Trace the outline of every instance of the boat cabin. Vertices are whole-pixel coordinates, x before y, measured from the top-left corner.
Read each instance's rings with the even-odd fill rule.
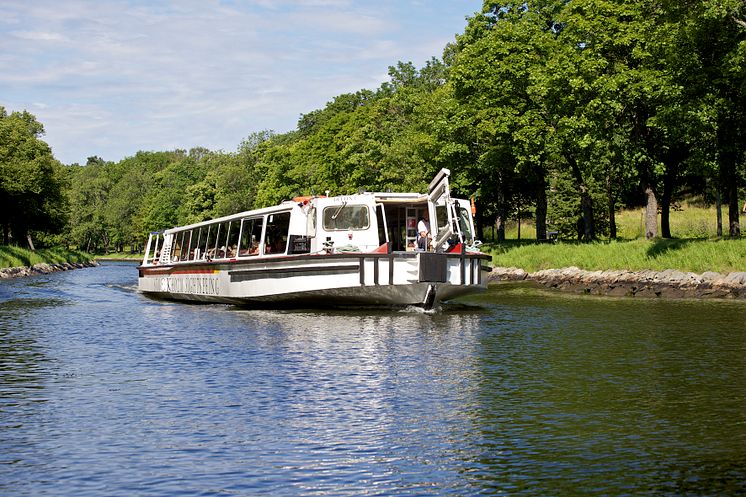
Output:
[[[216,219],[150,234],[143,264],[172,264],[211,261],[233,261],[257,257],[275,257],[303,254],[362,253],[381,252],[416,251],[418,238],[417,225],[422,218],[429,218],[431,236],[424,251],[447,252],[460,245],[476,249],[472,214],[467,200],[449,198],[447,176],[439,179],[446,184],[440,187],[434,179],[429,194],[407,193],[366,193],[328,197],[321,196],[299,197],[272,207],[244,212]]]

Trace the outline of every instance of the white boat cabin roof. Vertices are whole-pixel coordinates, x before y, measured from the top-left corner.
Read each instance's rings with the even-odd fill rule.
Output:
[[[272,214],[280,212],[287,212],[303,205],[303,201],[321,201],[325,204],[359,203],[370,204],[382,203],[387,204],[426,204],[429,196],[419,193],[370,192],[363,192],[358,194],[331,196],[333,197],[319,196],[303,196],[290,200],[286,200],[277,205],[268,207],[241,212],[188,225],[184,225],[167,229],[161,232],[165,235],[217,223],[250,217]]]

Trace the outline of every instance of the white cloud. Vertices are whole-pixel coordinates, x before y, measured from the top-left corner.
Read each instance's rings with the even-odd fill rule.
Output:
[[[33,2],[5,0],[0,21],[0,94],[7,111],[30,109],[46,127],[46,139],[62,162],[83,162],[92,154],[114,161],[143,149],[202,146],[233,151],[244,137],[257,130],[270,129],[283,132],[294,128],[299,116],[323,105],[340,93],[375,87],[387,79],[386,68],[402,59],[420,65],[432,56],[439,56],[446,42],[464,28],[464,17],[480,7],[480,0],[413,2],[394,0],[340,0],[132,1],[126,4],[113,0],[37,0]]]

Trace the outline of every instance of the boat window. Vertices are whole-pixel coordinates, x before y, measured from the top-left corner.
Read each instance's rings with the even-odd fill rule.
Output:
[[[284,254],[287,250],[287,246],[290,217],[290,212],[281,212],[283,213],[273,214],[268,216],[265,237],[265,254]]]
[[[307,216],[307,220],[306,233],[307,237],[312,238],[316,236],[317,219],[316,218],[316,207],[311,207],[308,212]]]
[[[238,248],[238,242],[240,226],[240,221],[235,220],[228,223],[227,234],[227,243],[226,241],[227,252],[226,257],[231,258],[236,257]]]
[[[459,214],[459,225],[464,239],[470,242],[474,237],[471,229],[470,214],[466,208],[460,207],[458,208]]]
[[[190,229],[182,232],[181,246],[180,249],[179,260],[186,260],[189,252],[189,246],[191,233]]]
[[[436,216],[437,218],[438,232],[440,232],[447,228],[448,222],[448,217],[445,205],[436,205]]]
[[[227,238],[228,222],[224,222],[216,225],[216,235],[214,247],[214,258],[219,259],[226,258],[227,249],[226,242]]]
[[[263,217],[257,218],[247,218],[242,220],[241,232],[240,239],[238,256],[243,257],[257,255],[259,254],[259,244],[261,240],[261,235],[263,224]]]
[[[182,247],[182,254],[180,258],[182,261],[191,260],[193,257],[192,249],[194,248],[194,243],[195,241],[192,236],[193,230],[188,230],[184,232],[184,237]]]
[[[160,263],[160,252],[163,245],[163,236],[161,232],[152,232],[150,236],[146,253],[145,263],[156,264]]]
[[[182,249],[183,239],[184,232],[178,232],[173,235],[173,244],[171,252],[171,261],[176,262],[180,260],[181,253]]]
[[[352,231],[368,229],[370,225],[368,205],[343,205],[339,206],[330,206],[325,208],[323,212],[323,226],[326,231]]]
[[[202,228],[198,228],[191,231],[192,235],[189,241],[189,260],[192,261],[200,258],[200,252],[199,248],[202,240]]]
[[[378,230],[379,245],[388,242],[388,237],[386,232],[385,217],[385,213],[383,204],[377,204],[376,209],[376,216],[377,220]]]
[[[216,227],[213,223],[202,229],[206,229],[205,244],[203,247],[202,254],[202,259],[210,259],[214,258],[214,250]]]

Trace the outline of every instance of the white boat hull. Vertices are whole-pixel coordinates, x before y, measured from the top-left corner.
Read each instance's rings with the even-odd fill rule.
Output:
[[[443,254],[402,252],[389,254],[368,253],[267,257],[261,259],[140,267],[139,290],[153,297],[196,302],[210,302],[260,306],[308,305],[333,307],[344,306],[406,306],[410,305],[430,307],[442,301],[481,291],[486,288],[485,272],[488,268],[482,266],[490,257],[483,254]]]

